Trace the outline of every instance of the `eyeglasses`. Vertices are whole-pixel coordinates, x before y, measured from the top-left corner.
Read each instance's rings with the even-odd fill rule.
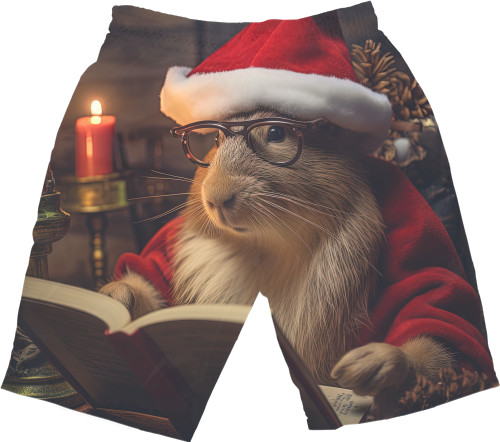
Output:
[[[185,155],[195,164],[206,168],[211,164],[203,160],[214,146],[219,147],[224,139],[234,136],[243,136],[250,149],[262,159],[276,166],[288,166],[296,162],[302,153],[304,131],[315,130],[326,124],[328,120],[324,118],[308,121],[302,121],[279,117],[230,122],[208,121],[203,121],[191,123],[187,125],[175,127],[169,132],[175,137],[180,138]]]

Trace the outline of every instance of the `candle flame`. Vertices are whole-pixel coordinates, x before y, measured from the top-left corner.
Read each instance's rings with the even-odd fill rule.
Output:
[[[102,108],[101,104],[99,100],[93,100],[91,104],[91,112],[92,116],[90,120],[92,125],[93,124],[100,124],[101,122]]]
[[[101,116],[102,114],[102,108],[101,104],[99,100],[93,100],[91,104],[91,114],[94,116]]]

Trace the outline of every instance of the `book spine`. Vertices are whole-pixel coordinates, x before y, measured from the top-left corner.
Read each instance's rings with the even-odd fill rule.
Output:
[[[305,411],[308,418],[308,422],[310,429],[335,429],[343,426],[336,414],[321,391],[302,361],[292,348],[290,344],[276,323],[274,322],[277,339],[286,362],[289,368],[292,380],[300,392]]]
[[[170,420],[182,436],[190,439],[196,427],[189,419],[189,408],[193,394],[187,383],[178,371],[172,365],[168,359],[142,330],[138,331],[131,335],[121,332],[105,333],[111,344],[122,358],[129,366],[153,400],[161,413]]]

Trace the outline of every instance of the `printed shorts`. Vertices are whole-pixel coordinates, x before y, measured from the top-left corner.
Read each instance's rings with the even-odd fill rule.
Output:
[[[334,429],[344,425],[395,417],[430,408],[497,385],[474,269],[444,148],[431,104],[400,53],[379,29],[371,2],[295,20],[271,20],[255,23],[228,23],[193,20],[129,6],[114,7],[109,31],[96,62],[83,73],[60,127],[42,192],[11,360],[2,388],[17,393],[38,398],[155,433],[190,441],[254,302],[267,297],[280,347],[301,397],[309,429]]]

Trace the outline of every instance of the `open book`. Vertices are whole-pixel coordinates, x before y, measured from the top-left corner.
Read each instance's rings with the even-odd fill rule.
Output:
[[[153,418],[167,418],[183,439],[190,439],[198,424],[213,389],[245,321],[251,307],[239,305],[197,305],[177,306],[156,311],[132,321],[128,311],[121,303],[100,294],[76,287],[26,276],[19,316],[20,324],[30,335],[46,356],[94,409],[147,415]],[[370,399],[353,396],[351,391],[317,385],[304,365],[278,328],[277,336],[294,382],[300,390],[310,429],[338,428],[341,424],[358,422],[371,404]]]

